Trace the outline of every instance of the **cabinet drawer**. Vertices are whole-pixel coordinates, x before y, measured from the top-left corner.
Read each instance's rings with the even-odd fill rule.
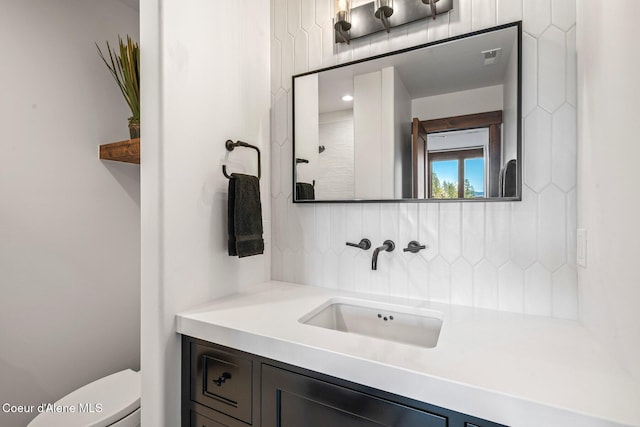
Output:
[[[211,419],[204,416],[196,412],[191,411],[190,416],[190,426],[193,427],[227,427],[227,426]]]
[[[192,400],[248,424],[252,424],[252,383],[253,361],[239,354],[229,352],[200,345],[192,342],[191,347],[191,392],[190,396]]]

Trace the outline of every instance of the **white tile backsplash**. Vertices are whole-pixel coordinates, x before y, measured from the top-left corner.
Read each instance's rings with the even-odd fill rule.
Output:
[[[552,115],[552,182],[564,191],[569,191],[576,186],[577,164],[577,155],[575,142],[577,138],[576,109],[567,102]]]
[[[315,9],[316,5],[314,1],[302,1],[300,6],[301,26],[305,31],[309,32],[315,24]]]
[[[339,255],[343,253],[346,248],[345,242],[346,230],[346,212],[345,205],[341,204],[334,204],[330,206],[330,246],[332,250],[335,253]]]
[[[538,37],[548,28],[551,23],[551,0],[523,0],[523,30],[530,34],[534,37]],[[574,0],[566,0],[569,1],[576,1]]]
[[[283,194],[281,184],[282,183],[280,169],[281,171],[281,164],[280,146],[275,143],[271,143],[271,162],[272,170],[276,172],[271,174],[271,194],[276,195]],[[272,135],[272,141],[274,140]]]
[[[566,69],[567,77],[567,83],[566,88],[567,90],[566,99],[568,103],[575,107],[577,106],[577,84],[574,83],[577,75],[577,59],[576,36],[576,29],[575,25],[566,33],[567,40],[566,44],[567,50],[567,60],[566,58],[567,65]]]
[[[322,41],[323,33],[321,28],[317,25],[313,25],[309,30],[308,34],[309,36],[308,59],[308,63],[309,69],[317,69],[322,68],[322,56],[323,58]]]
[[[301,28],[297,32],[295,36],[294,43],[294,72],[297,74],[305,72],[309,70],[308,61],[308,34],[305,30]]]
[[[473,297],[474,288],[473,287],[473,268],[471,264],[463,258],[460,258],[451,265],[450,279],[451,287],[451,303],[461,305],[472,306],[474,302]]]
[[[276,37],[272,36],[270,45],[271,47],[271,87],[275,88],[279,87],[282,75],[282,59],[281,54],[282,50],[280,41]],[[272,126],[271,131],[273,132],[275,128]],[[272,135],[272,142],[273,140],[273,133]],[[276,123],[273,120],[272,123]]]
[[[438,14],[435,20],[428,20],[427,37],[428,41],[440,40],[449,36],[449,30],[450,14]],[[394,38],[399,45],[404,41],[399,37]],[[391,46],[392,49],[396,49],[399,47]],[[494,0],[487,0],[490,1],[496,1]],[[490,24],[485,26],[491,26]]]
[[[555,26],[549,26],[538,40],[539,86],[539,103],[542,108],[551,113],[555,111],[561,106],[565,99],[566,91],[566,84],[564,76],[566,75],[566,34]]]
[[[571,319],[576,319],[578,316],[578,299],[574,296],[578,293],[577,284],[577,276],[574,268],[565,265],[553,273],[552,288],[552,314],[556,317]]]
[[[330,250],[325,253],[323,266],[326,270],[320,276],[323,280],[322,285],[323,287],[332,288],[338,288],[339,280],[339,265],[340,257],[332,250]]]
[[[391,261],[391,269],[389,279],[389,294],[394,296],[407,297],[409,294],[410,285],[408,271],[408,263],[405,259],[398,257],[394,257]]]
[[[537,39],[526,33],[523,33],[522,40],[522,79],[523,83],[522,88],[522,111],[523,117],[527,117],[538,105],[538,44]]]
[[[429,280],[428,282],[429,269],[426,261],[421,256],[415,256],[408,264],[409,290],[408,298],[425,299],[429,299]]]
[[[489,261],[484,259],[474,267],[473,277],[474,281],[474,301],[473,305],[477,307],[492,309],[498,309],[498,275],[497,268]]]
[[[461,254],[461,203],[447,203],[440,206],[440,222],[439,235],[443,237],[439,243],[439,254],[449,263],[454,262]]]
[[[431,260],[437,256],[440,252],[440,235],[439,231],[440,213],[440,206],[442,205],[431,203],[421,203],[419,206],[419,213],[418,222],[419,226],[418,230],[419,242],[428,246],[425,251],[420,251],[419,254],[427,260]]]
[[[354,251],[346,250],[342,253],[341,253],[338,259],[338,288],[346,290],[353,290],[355,281],[355,267],[354,262],[356,253]]]
[[[472,31],[472,0],[458,0],[453,9],[449,13],[450,20],[449,25],[449,36],[455,36],[467,33]]]
[[[287,0],[286,3],[287,7],[286,11],[287,15],[287,29],[290,34],[295,35],[300,27],[301,15],[301,2],[306,0]]]
[[[316,231],[315,246],[321,253],[327,252],[330,247],[331,241],[331,216],[330,205],[318,205],[315,210]]]
[[[525,313],[530,314],[548,316],[552,314],[552,273],[539,263],[536,263],[525,271],[524,295]]]
[[[490,203],[486,204],[485,215],[485,234],[484,247],[485,249],[484,256],[495,265],[499,266],[507,262],[510,258],[510,236],[511,204],[505,203]]]
[[[525,185],[523,189],[522,202],[512,204],[512,211],[510,229],[510,260],[516,262],[521,268],[525,269],[537,261],[538,248],[538,226],[537,222],[538,214],[538,201],[537,194]]]
[[[281,88],[275,92],[275,104],[272,109],[273,122],[272,131],[274,139],[272,142],[282,146],[288,138],[288,112],[289,108],[288,101],[288,93]],[[272,67],[272,69],[281,69],[278,67]]]
[[[542,192],[538,196],[539,201],[538,230],[538,260],[547,268],[552,271],[559,269],[562,265],[566,264],[566,256],[567,252],[566,243],[566,238],[567,234],[566,227],[566,194],[554,185],[550,185]]]
[[[490,27],[495,26],[497,21],[496,6],[496,0],[472,0],[472,30],[477,30]]]
[[[552,24],[564,31],[567,31],[576,24],[576,1],[558,0],[552,0]]]
[[[276,279],[363,292],[433,300],[511,311],[570,318],[577,318],[577,283],[575,267],[576,181],[576,119],[575,0],[456,0],[452,11],[433,20],[421,21],[345,45],[335,45],[333,41],[332,0],[271,0],[272,10],[272,168],[274,177],[271,182],[273,222],[272,277]],[[524,170],[523,201],[506,203],[438,203],[292,204],[291,199],[292,124],[291,115],[291,74],[311,70],[424,43],[523,18],[523,152]],[[371,252],[345,246],[345,241],[358,242],[366,236],[375,248],[388,238],[397,244],[395,252],[379,254],[379,271],[371,271]],[[429,246],[416,254],[401,251],[412,239]]]
[[[472,264],[479,262],[484,257],[485,229],[485,208],[486,204],[482,203],[469,203],[462,205],[462,256]]]
[[[537,192],[542,191],[551,181],[552,162],[551,155],[551,115],[542,108],[538,107],[524,119],[524,140],[529,143],[524,145],[524,179],[526,184],[533,190]]]
[[[523,14],[523,6],[521,0],[513,1],[515,0],[497,0],[497,18],[498,24],[503,24],[512,22],[522,20]]]
[[[522,269],[512,261],[510,261],[498,269],[498,308],[501,310],[516,312],[524,312],[524,274]]]
[[[287,8],[287,0],[271,0],[271,12],[273,19],[273,25],[271,29],[272,34],[279,40],[283,40],[283,38],[287,31],[287,17],[288,13]]]
[[[437,257],[433,261],[429,263],[429,274],[428,278],[429,286],[429,299],[437,302],[450,303],[451,296],[450,267],[450,263],[446,261],[441,257]]]

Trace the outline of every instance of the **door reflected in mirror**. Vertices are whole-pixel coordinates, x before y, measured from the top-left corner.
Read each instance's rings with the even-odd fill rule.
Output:
[[[521,191],[521,64],[521,26],[518,22],[381,56],[294,76],[294,182],[296,202],[416,200],[428,201],[459,200],[519,200]]]

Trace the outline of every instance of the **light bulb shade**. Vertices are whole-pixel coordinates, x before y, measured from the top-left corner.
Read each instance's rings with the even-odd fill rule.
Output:
[[[374,0],[374,6],[375,14],[376,18],[380,19],[382,15],[388,18],[393,14],[394,0]]]
[[[334,25],[336,29],[340,28],[345,31],[349,30],[351,26],[351,0],[334,0],[335,9],[335,14]]]
[[[436,3],[440,0],[422,0],[422,3],[430,6],[432,18],[435,19],[436,19],[437,10],[436,7]]]

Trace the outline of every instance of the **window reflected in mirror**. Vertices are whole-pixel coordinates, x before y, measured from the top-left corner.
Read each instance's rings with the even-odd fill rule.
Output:
[[[485,150],[484,145],[463,147],[449,150],[428,150],[429,172],[430,181],[428,185],[429,190],[428,197],[435,199],[460,199],[485,198]],[[470,134],[480,140],[475,143],[482,144],[482,139],[487,137],[487,132],[475,132]],[[448,135],[442,135],[445,139]]]

